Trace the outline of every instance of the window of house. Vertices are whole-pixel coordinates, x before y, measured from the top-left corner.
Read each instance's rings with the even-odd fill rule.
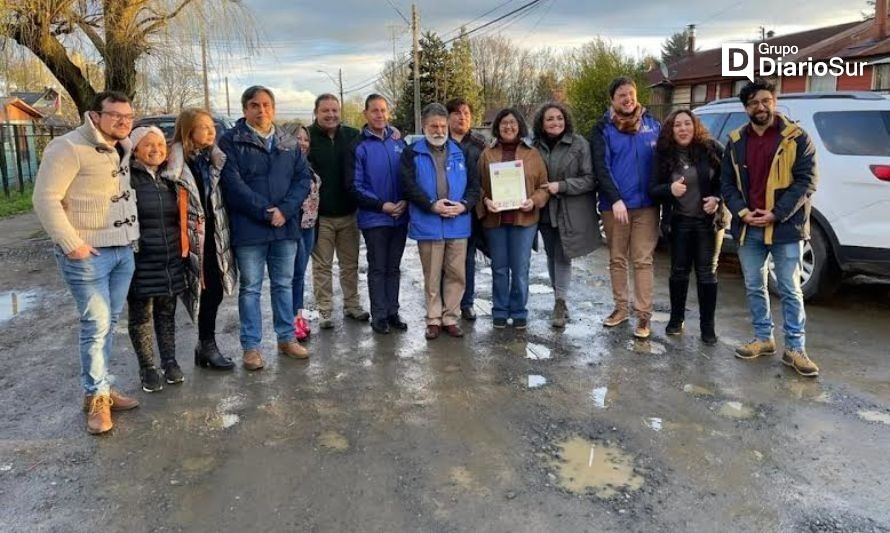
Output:
[[[827,74],[823,76],[809,76],[809,92],[833,92],[837,90],[837,77]]]
[[[699,84],[693,86],[692,91],[692,103],[704,103],[707,98],[707,84]]]
[[[743,88],[750,82],[746,79],[741,80],[737,80],[733,83],[732,92],[732,96],[738,96]]]

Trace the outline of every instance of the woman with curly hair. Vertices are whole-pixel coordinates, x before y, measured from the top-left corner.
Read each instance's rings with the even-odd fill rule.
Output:
[[[727,219],[720,194],[720,169],[723,147],[713,139],[701,121],[688,109],[678,109],[671,113],[663,123],[657,142],[649,193],[652,198],[662,202],[663,227],[669,228],[671,249],[671,272],[669,282],[671,312],[666,331],[667,335],[680,335],[684,329],[685,308],[690,272],[695,267],[699,304],[701,339],[705,344],[712,345],[717,343],[714,321],[717,296],[716,268]]]

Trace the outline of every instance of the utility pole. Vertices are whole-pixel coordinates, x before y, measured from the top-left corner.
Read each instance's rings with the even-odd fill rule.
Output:
[[[338,83],[340,99],[340,104],[341,106],[345,105],[344,96],[342,76],[342,68],[338,68]]]
[[[225,79],[226,101],[227,117],[231,117],[231,116],[229,90],[229,87],[228,78],[226,75]]]
[[[204,100],[204,106],[207,111],[210,111],[209,88],[208,77],[207,54],[207,46],[206,35],[202,30],[201,37],[201,46],[202,62],[203,78]]]
[[[414,89],[414,110],[415,134],[419,134],[422,130],[421,121],[420,98],[420,80],[419,57],[420,53],[419,46],[419,14],[416,7],[416,4],[412,4],[412,26],[413,48],[413,67]]]

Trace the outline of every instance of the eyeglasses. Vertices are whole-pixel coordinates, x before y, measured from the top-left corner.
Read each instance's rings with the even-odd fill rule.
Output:
[[[100,111],[97,113],[109,116],[113,120],[117,122],[132,122],[135,118],[135,114],[122,114],[117,112],[111,111]]]
[[[764,108],[769,108],[774,101],[772,98],[765,98],[760,100],[750,100],[745,106],[751,109],[755,109],[761,106],[766,107]]]

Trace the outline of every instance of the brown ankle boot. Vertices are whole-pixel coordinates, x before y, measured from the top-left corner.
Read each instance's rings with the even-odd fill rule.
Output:
[[[279,354],[287,356],[296,359],[309,359],[309,352],[302,346],[293,340],[289,342],[278,342],[278,348]]]
[[[106,393],[93,396],[90,401],[89,409],[87,413],[87,431],[91,434],[99,434],[104,433],[112,429],[113,425],[111,417],[111,409],[112,401],[110,395]]]
[[[251,371],[262,369],[264,367],[265,363],[259,350],[254,349],[244,351],[242,360],[244,368]]]
[[[114,411],[123,411],[132,409],[139,406],[140,404],[138,400],[127,396],[115,390],[110,390],[110,397],[112,401],[111,410]],[[90,406],[94,395],[87,395],[84,397],[83,408],[84,412],[89,412]]]

